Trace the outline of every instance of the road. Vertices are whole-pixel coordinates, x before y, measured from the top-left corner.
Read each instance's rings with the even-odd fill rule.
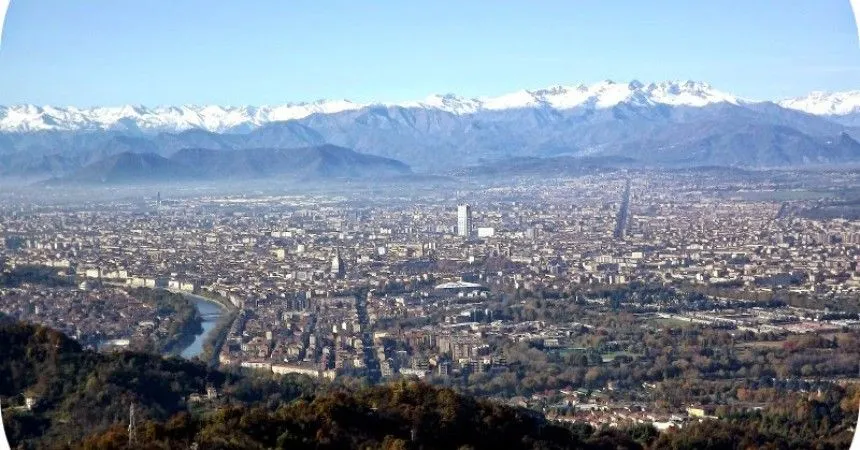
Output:
[[[629,218],[630,188],[630,181],[627,180],[622,199],[622,202],[617,215],[616,224],[614,235],[615,239],[623,240],[626,234]]]
[[[366,304],[366,293],[361,292],[355,296],[355,306],[362,332],[361,335],[365,361],[369,381],[375,383],[379,381],[381,377],[380,365],[374,350],[373,339],[370,329],[370,324]]]

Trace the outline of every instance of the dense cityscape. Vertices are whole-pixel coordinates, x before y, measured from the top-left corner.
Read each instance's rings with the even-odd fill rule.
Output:
[[[440,186],[414,184],[296,192],[274,189],[244,195],[162,190],[125,192],[123,196],[86,199],[29,202],[23,194],[4,197],[0,225],[4,243],[2,259],[7,278],[25,281],[0,285],[1,312],[18,319],[51,326],[90,348],[108,352],[129,348],[190,356],[227,370],[306,375],[321,381],[418,379],[543,412],[555,420],[593,425],[647,423],[662,429],[733,412],[766,408],[773,395],[801,396],[856,384],[860,328],[856,298],[860,283],[860,222],[840,217],[820,218],[810,213],[858,182],[856,172],[763,172],[756,174],[719,169],[684,171],[610,171],[557,179],[516,179],[500,182],[451,179]],[[191,304],[212,303],[220,306],[203,333],[200,314],[178,314],[180,306],[165,309],[164,302],[184,298]],[[192,353],[181,351],[193,341],[199,346]]]

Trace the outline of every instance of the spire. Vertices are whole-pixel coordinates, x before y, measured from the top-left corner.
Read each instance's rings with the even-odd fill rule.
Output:
[[[342,260],[340,249],[338,248],[335,253],[335,255],[332,259],[331,270],[332,274],[336,276],[340,276],[344,275],[346,268],[343,259]]]

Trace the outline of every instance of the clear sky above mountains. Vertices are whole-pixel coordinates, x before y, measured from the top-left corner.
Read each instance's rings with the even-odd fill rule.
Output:
[[[707,2],[683,0],[627,1],[593,0],[501,1],[315,1],[257,0],[245,2],[214,0],[37,0],[12,0],[0,52],[0,104],[106,105],[127,104],[277,104],[292,101],[347,98],[360,102],[418,100],[434,93],[454,92],[468,96],[496,95],[520,89],[612,79],[620,81],[639,80],[692,79],[708,81],[716,87],[748,98],[767,99],[803,95],[810,91],[860,89],[860,48],[848,0],[723,0]]]

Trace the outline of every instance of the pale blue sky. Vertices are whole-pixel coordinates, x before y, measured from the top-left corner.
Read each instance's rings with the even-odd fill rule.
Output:
[[[496,95],[523,88],[614,79],[618,81],[638,80],[690,79],[710,81],[715,87],[751,98],[766,99],[798,95],[814,90],[860,89],[860,47],[848,0],[578,0],[403,0],[397,1],[175,0],[12,0],[0,53],[0,104],[26,103],[81,106],[125,104],[271,104],[327,98],[348,98],[359,102],[422,99],[432,93],[454,92],[466,96]]]

